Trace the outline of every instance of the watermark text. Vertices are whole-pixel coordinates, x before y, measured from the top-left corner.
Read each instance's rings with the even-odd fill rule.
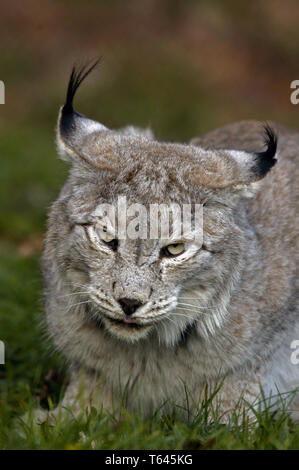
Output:
[[[6,364],[5,363],[5,345],[3,341],[0,341],[0,365]]]
[[[0,80],[0,104],[5,104],[5,87],[4,82]]]

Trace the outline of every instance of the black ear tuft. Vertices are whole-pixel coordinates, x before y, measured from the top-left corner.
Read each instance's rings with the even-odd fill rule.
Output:
[[[76,92],[78,88],[83,81],[99,63],[100,59],[96,59],[98,60],[91,62],[93,63],[86,64],[80,67],[73,66],[67,89],[66,100],[65,104],[63,107],[62,112],[65,114],[73,112],[73,100]]]
[[[255,153],[257,160],[256,172],[258,173],[259,178],[263,178],[274,165],[277,161],[275,157],[277,149],[277,141],[278,139],[276,134],[272,128],[267,124],[264,126],[265,138],[265,144],[267,147],[265,151]]]

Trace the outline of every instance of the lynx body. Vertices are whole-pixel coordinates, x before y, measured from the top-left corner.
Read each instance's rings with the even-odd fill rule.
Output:
[[[207,386],[213,388],[219,380],[224,382],[217,396],[224,414],[239,404],[241,397],[250,402],[258,400],[261,385],[268,395],[288,392],[299,386],[299,366],[291,362],[291,342],[299,338],[299,325],[296,300],[296,259],[297,253],[296,212],[299,133],[273,124],[279,138],[276,149],[276,135],[270,128],[266,129],[266,150],[261,124],[252,121],[230,124],[193,140],[188,145],[157,142],[150,133],[129,127],[119,131],[112,131],[73,110],[72,103],[75,91],[90,70],[72,72],[66,102],[59,115],[57,138],[60,155],[71,164],[69,176],[51,210],[43,260],[45,302],[48,328],[55,345],[68,358],[72,378],[63,404],[71,406],[78,392],[80,371],[84,371],[87,402],[113,410],[121,398],[121,390],[126,389],[128,409],[138,408],[147,416],[167,400],[185,407],[186,388],[194,404],[200,402]],[[116,205],[119,197],[126,197],[127,202],[148,205],[152,203],[177,204],[199,203],[203,205],[203,241],[200,245],[188,240],[119,239],[108,233],[97,214],[98,205],[105,203]]]

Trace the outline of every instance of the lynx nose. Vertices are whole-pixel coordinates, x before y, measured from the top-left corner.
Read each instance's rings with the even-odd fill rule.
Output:
[[[136,299],[124,298],[123,298],[118,299],[118,300],[125,314],[128,316],[132,315],[137,309],[139,307],[143,304],[142,303]]]

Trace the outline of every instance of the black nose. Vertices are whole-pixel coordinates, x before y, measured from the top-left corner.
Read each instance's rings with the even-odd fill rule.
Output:
[[[133,314],[137,309],[139,307],[143,304],[142,303],[136,299],[124,298],[123,298],[118,299],[118,300],[125,314],[128,315],[128,316]]]

